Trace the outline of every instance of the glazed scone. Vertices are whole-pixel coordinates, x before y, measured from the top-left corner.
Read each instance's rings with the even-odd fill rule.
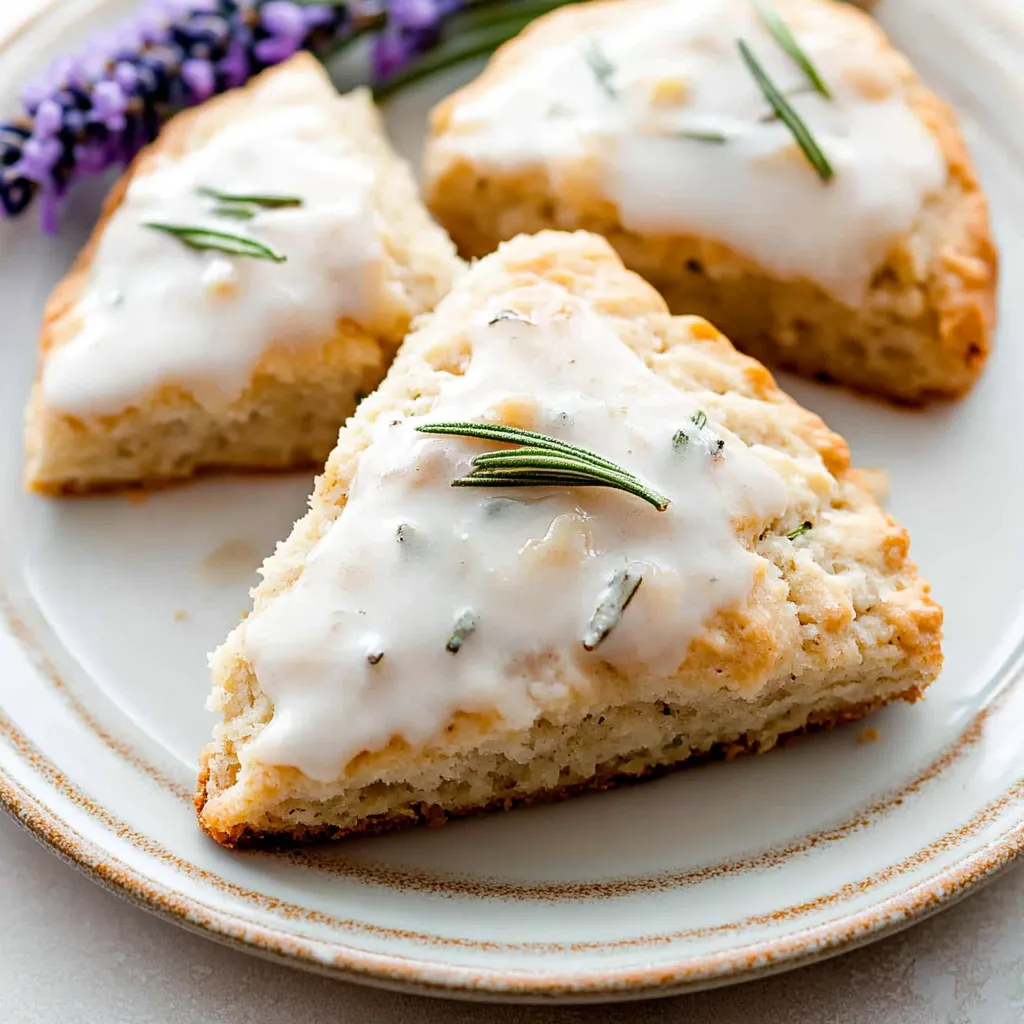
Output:
[[[515,239],[476,265],[407,339],[384,382],[346,425],[311,498],[310,510],[264,565],[253,611],[212,657],[212,709],[223,716],[202,759],[196,802],[202,828],[224,845],[329,839],[553,798],[670,768],[708,750],[767,750],[785,733],[852,720],[893,699],[915,700],[940,670],[941,612],[908,557],[908,536],[877,504],[852,468],[844,441],[778,389],[770,374],[700,318],[669,316],[663,300],[593,234],[548,233]],[[631,472],[669,503],[662,511],[632,492],[583,486],[451,486],[473,471],[472,459],[500,443],[430,432],[441,420],[504,424],[581,445]]]
[[[596,231],[609,239],[627,264],[659,289],[675,313],[704,315],[726,333],[739,348],[769,364],[911,403],[967,392],[986,360],[994,327],[997,266],[986,203],[951,109],[928,90],[870,17],[847,4],[830,0],[724,0],[608,0],[564,7],[539,20],[499,51],[479,78],[435,108],[424,168],[428,205],[466,256],[482,256],[503,239],[552,227]],[[828,163],[816,170],[785,123],[777,117],[738,47],[741,39],[794,109]],[[767,27],[774,10],[812,68],[806,71]]]
[[[277,468],[323,462],[359,398],[379,383],[413,317],[433,307],[463,267],[449,239],[423,208],[409,169],[390,148],[368,91],[339,96],[319,64],[305,53],[257,77],[249,85],[174,117],[113,188],[91,240],[48,301],[42,330],[38,376],[27,411],[27,485],[36,490],[58,494],[185,477],[207,467]],[[212,237],[181,236],[179,231],[195,227],[255,240],[256,255],[237,255],[208,247]],[[235,245],[217,234],[212,245]]]

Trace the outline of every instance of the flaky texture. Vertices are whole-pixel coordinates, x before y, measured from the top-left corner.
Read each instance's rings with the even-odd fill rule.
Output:
[[[697,399],[709,418],[746,442],[782,476],[790,492],[787,512],[762,533],[737,536],[761,557],[753,591],[741,605],[720,610],[693,642],[680,672],[674,678],[638,679],[596,666],[584,699],[542,705],[532,728],[512,732],[487,715],[458,715],[420,750],[395,740],[385,749],[360,753],[332,783],[316,783],[295,769],[259,764],[245,757],[246,747],[275,713],[244,654],[245,621],[212,657],[213,707],[224,716],[202,758],[196,803],[202,828],[224,845],[332,838],[561,796],[666,769],[716,748],[731,752],[769,749],[783,734],[855,718],[892,699],[914,700],[939,672],[942,613],[908,558],[908,534],[881,509],[850,465],[846,442],[779,390],[768,370],[743,355],[702,318],[670,316],[658,293],[623,266],[606,242],[595,235],[547,233],[513,240],[476,265],[408,339],[379,391],[364,401],[343,431],[311,498],[310,510],[265,564],[252,615],[257,616],[298,580],[310,551],[343,511],[351,482],[379,417],[426,414],[436,399],[444,373],[463,373],[471,348],[467,310],[494,309],[515,297],[519,313],[529,284],[552,282],[587,300],[652,370]],[[796,541],[786,535],[804,520],[815,527]]]
[[[951,108],[928,90],[870,17],[848,4],[826,0],[834,16],[876,40],[879,57],[896,75],[909,106],[934,136],[948,165],[945,186],[927,199],[911,231],[893,241],[883,262],[874,270],[868,292],[856,309],[841,303],[816,284],[803,278],[782,278],[714,238],[671,234],[643,235],[624,228],[618,210],[584,168],[560,192],[541,165],[503,173],[479,165],[459,151],[454,120],[457,110],[530,61],[534,51],[561,39],[586,38],[588,31],[635,16],[637,3],[659,5],[667,0],[602,0],[562,8],[537,21],[499,51],[476,81],[442,101],[433,112],[424,169],[427,204],[467,258],[485,255],[504,239],[549,228],[590,230],[607,237],[628,266],[659,288],[674,313],[703,315],[726,333],[740,349],[771,365],[909,403],[960,396],[971,387],[986,362],[994,329],[997,256],[989,225],[987,203]]]
[[[27,487],[52,494],[78,492],[132,483],[152,484],[189,476],[206,468],[278,468],[323,462],[359,399],[378,385],[413,317],[433,307],[463,268],[449,239],[424,210],[409,168],[391,149],[368,90],[359,90],[339,97],[319,62],[307,54],[302,54],[254,79],[244,89],[234,90],[174,117],[112,188],[92,236],[66,277],[57,285],[46,307],[40,342],[39,372],[26,414]],[[361,323],[346,319],[324,325],[323,343],[292,346],[286,336],[268,346],[243,393],[224,408],[206,409],[185,387],[165,386],[119,414],[84,417],[65,415],[46,406],[39,381],[50,352],[73,338],[82,326],[75,308],[88,284],[91,266],[107,222],[121,204],[133,176],[146,174],[161,158],[183,156],[252,107],[267,102],[265,92],[283,77],[290,78],[287,103],[332,105],[338,132],[350,139],[375,168],[373,196],[386,263],[386,286],[372,314]]]

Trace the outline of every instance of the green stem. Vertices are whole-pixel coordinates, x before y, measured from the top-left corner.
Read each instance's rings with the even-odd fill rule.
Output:
[[[575,456],[593,463],[621,472],[620,467],[588,450],[540,433],[500,424],[488,424],[457,421],[425,424],[416,428],[418,432],[470,437],[538,448]]]
[[[564,0],[540,0],[540,2],[512,5],[514,12],[507,10],[489,10],[479,16],[477,26],[472,24],[447,38],[436,47],[403,70],[375,88],[374,95],[379,101],[414,83],[441,71],[482,55],[491,53],[500,45],[516,35],[538,16],[563,5]],[[568,0],[575,3],[581,0]]]
[[[828,183],[834,175],[834,170],[809,129],[788,101],[786,97],[776,86],[747,43],[742,39],[737,42],[743,60],[766,100],[791,133],[807,159],[824,183]]]

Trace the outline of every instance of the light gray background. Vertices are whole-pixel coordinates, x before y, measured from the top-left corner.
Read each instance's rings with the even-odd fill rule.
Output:
[[[1017,1024],[1024,1019],[1024,865],[1016,866],[975,896],[900,935],[821,964],[761,981],[673,999],[597,1007],[556,1008],[474,1005],[392,994],[341,983],[249,957],[182,930],[124,902],[57,859],[4,814],[0,813],[0,1024],[215,1024],[252,1021],[262,1024],[408,1024],[691,1024],[835,1024]]]

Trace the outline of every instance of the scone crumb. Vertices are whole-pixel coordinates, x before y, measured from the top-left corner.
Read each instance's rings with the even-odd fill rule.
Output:
[[[189,618],[189,614],[187,610],[182,608],[175,611],[173,617],[175,622],[184,622]]]
[[[882,70],[861,66],[849,67],[845,70],[844,76],[848,83],[865,99],[875,101],[880,101],[889,97],[894,92],[894,81],[888,69]]]
[[[208,297],[218,299],[231,299],[237,294],[239,286],[238,272],[234,265],[226,259],[217,259],[209,264],[202,276],[202,282],[204,290]]]
[[[531,397],[524,395],[517,395],[505,398],[495,405],[491,412],[491,416],[495,422],[525,430],[533,430],[537,429],[538,405]]]
[[[880,731],[874,727],[865,727],[858,733],[857,741],[859,745],[864,745],[877,742],[881,737]]]
[[[720,332],[710,323],[702,318],[698,318],[693,321],[690,326],[690,333],[692,338],[696,340],[717,340],[720,336]]]
[[[687,82],[682,75],[672,75],[657,80],[652,84],[650,99],[651,105],[655,107],[667,107],[681,105],[686,98],[688,90]]]

